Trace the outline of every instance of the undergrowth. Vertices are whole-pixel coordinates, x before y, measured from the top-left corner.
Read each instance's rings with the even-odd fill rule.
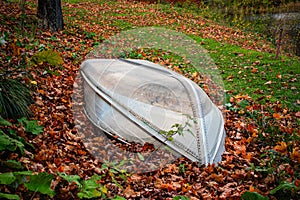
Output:
[[[218,66],[224,81],[227,94],[225,108],[237,118],[241,119],[242,123],[232,129],[242,129],[242,133],[248,138],[248,148],[254,145],[258,149],[250,149],[259,153],[257,161],[250,164],[246,170],[255,173],[259,179],[274,179],[274,184],[271,190],[265,192],[278,199],[286,197],[297,199],[298,195],[300,180],[298,157],[299,133],[299,121],[291,116],[299,110],[299,84],[300,64],[299,57],[280,55],[279,59],[275,59],[275,54],[250,50],[233,45],[222,43],[215,40],[193,35],[192,38],[205,48]],[[64,31],[65,37],[77,35],[84,35],[83,40],[79,41],[74,45],[74,40],[66,41],[66,45],[61,43],[55,35],[47,37],[42,35],[49,44],[44,45],[41,38],[37,38],[34,19],[25,18],[33,22],[26,25],[25,30],[33,30],[22,33],[20,26],[14,27],[15,32],[1,32],[0,37],[1,47],[8,43],[6,50],[14,53],[8,54],[1,52],[1,62],[10,68],[24,70],[35,70],[35,67],[44,69],[41,76],[51,75],[56,76],[61,76],[62,63],[67,59],[79,65],[86,48],[90,48],[89,43],[96,45],[103,40],[103,36],[93,31],[85,30],[75,23],[77,16],[69,16],[70,28]],[[32,198],[37,191],[43,194],[43,198],[53,197],[56,191],[51,188],[50,183],[55,180],[56,175],[43,172],[37,173],[30,171],[26,171],[20,162],[5,157],[7,152],[19,154],[25,157],[33,154],[29,153],[35,148],[27,139],[43,133],[43,128],[36,120],[28,119],[29,115],[24,114],[27,118],[22,118],[13,122],[0,118],[0,146],[1,154],[5,159],[1,160],[0,184],[4,185],[0,194],[0,198],[19,199],[18,195],[13,193],[17,191],[17,187],[25,188],[26,197]],[[93,198],[97,197],[105,199],[109,190],[102,182],[104,178],[109,180],[122,190],[130,174],[119,169],[121,163],[104,162],[101,169],[105,173],[101,175],[94,175],[86,179],[75,174],[56,173],[60,178],[64,180],[66,184],[75,185],[77,198]],[[190,78],[195,75],[200,76],[194,68],[182,58],[169,52],[146,49],[142,51],[132,52],[125,56],[132,58],[145,59],[170,67]],[[11,99],[18,103],[18,96],[28,96],[28,100],[20,103],[26,105],[30,102],[28,89],[10,91],[5,81],[1,81],[1,95],[4,91],[11,93]],[[120,30],[132,28],[132,24],[124,20],[119,20],[109,26],[112,27],[117,26]],[[263,195],[253,192],[244,192],[244,199],[250,198],[267,199]],[[6,25],[7,21],[18,24],[18,19],[14,16],[2,16],[6,20],[1,21],[1,25]],[[185,125],[174,125],[176,133],[181,133]],[[156,6],[166,12],[174,12],[165,5]],[[17,106],[12,103],[2,103],[0,107],[3,112],[7,105]],[[122,18],[134,11],[129,11],[115,16]],[[34,78],[28,75],[29,79],[33,85],[37,85]],[[180,165],[181,174],[186,172],[185,165]],[[65,56],[63,60],[56,51],[60,51]],[[173,199],[188,199],[183,196],[177,196]],[[80,3],[81,1],[69,0],[68,3]],[[77,14],[83,16],[88,12],[82,11]],[[4,118],[12,117],[11,114],[3,114]],[[72,14],[72,7],[64,10]],[[182,12],[179,7],[175,12]],[[125,199],[118,196],[114,199]],[[24,49],[33,54],[27,54]],[[102,0],[99,4],[106,4]],[[10,195],[4,191],[11,191]],[[17,67],[12,65],[18,63]],[[115,1],[110,3],[115,5]]]

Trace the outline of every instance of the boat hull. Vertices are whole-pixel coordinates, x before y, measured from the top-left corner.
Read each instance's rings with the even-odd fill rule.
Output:
[[[224,145],[225,135],[223,118],[221,113],[201,88],[196,84],[190,80],[157,64],[142,60],[95,59],[85,60],[81,67],[81,72],[84,82],[83,86],[84,90],[84,109],[85,113],[93,124],[106,133],[112,136],[117,136],[119,140],[129,144],[132,142],[144,144],[149,143],[153,144],[156,148],[160,148],[162,144],[167,146],[179,155],[183,155],[191,160],[202,164],[215,163],[221,161],[221,156],[224,150]],[[166,133],[174,133],[170,138]]]

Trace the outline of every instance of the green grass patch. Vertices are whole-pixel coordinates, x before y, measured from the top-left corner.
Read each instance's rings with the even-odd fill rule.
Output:
[[[228,44],[223,44],[211,39],[205,39],[195,36],[191,36],[197,41],[206,49],[219,68],[225,84],[226,90],[228,90],[235,94],[241,93],[248,94],[255,100],[268,101],[274,102],[278,100],[293,110],[298,109],[294,106],[299,98],[299,90],[300,62],[298,57],[279,56],[279,59],[275,60],[275,54],[266,53],[249,50],[236,46]]]
[[[115,26],[121,29],[122,30],[127,30],[131,28],[132,28],[132,24],[130,22],[123,20],[115,20],[111,25],[111,26]]]

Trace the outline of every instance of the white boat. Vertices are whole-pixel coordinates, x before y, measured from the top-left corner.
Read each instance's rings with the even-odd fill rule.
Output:
[[[162,143],[168,146],[169,148],[193,161],[203,164],[214,163],[221,161],[221,156],[224,150],[225,131],[224,130],[224,121],[221,112],[212,102],[207,95],[197,84],[181,75],[159,65],[145,60],[124,59],[89,59],[83,62],[80,70],[84,83],[84,107],[85,113],[93,124],[108,134],[116,136],[121,140],[128,143],[132,142],[144,144],[151,143],[158,148]]]

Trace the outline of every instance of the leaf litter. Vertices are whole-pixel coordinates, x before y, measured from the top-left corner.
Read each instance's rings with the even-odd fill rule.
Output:
[[[299,137],[300,133],[298,128],[299,112],[291,112],[278,102],[261,105],[254,101],[247,95],[238,95],[230,97],[230,104],[223,108],[223,112],[226,117],[226,151],[219,165],[199,166],[184,158],[176,159],[174,163],[164,164],[157,170],[146,173],[133,173],[123,180],[118,174],[113,176],[113,171],[103,170],[103,163],[96,158],[97,153],[103,156],[102,160],[110,162],[111,154],[127,157],[119,152],[138,152],[136,161],[146,159],[148,153],[153,151],[153,146],[136,144],[129,146],[118,142],[114,138],[100,137],[83,140],[93,145],[84,144],[82,138],[78,133],[73,117],[71,99],[75,78],[78,74],[79,65],[96,43],[120,31],[123,27],[116,27],[113,23],[116,19],[125,21],[134,26],[166,26],[189,34],[193,34],[223,42],[239,45],[245,48],[271,52],[275,52],[267,43],[256,36],[219,25],[188,13],[180,13],[175,11],[165,12],[155,8],[155,5],[142,2],[128,2],[124,1],[117,4],[102,3],[100,7],[97,3],[85,2],[75,4],[63,3],[66,22],[66,30],[58,33],[50,33],[46,31],[37,31],[33,41],[37,43],[33,46],[30,38],[17,36],[13,27],[20,27],[19,22],[21,12],[17,4],[0,2],[0,13],[7,18],[6,22],[0,24],[0,34],[10,32],[1,48],[1,61],[4,68],[15,71],[16,66],[21,66],[23,54],[29,58],[42,48],[51,48],[62,56],[64,63],[59,67],[52,66],[48,63],[39,64],[27,69],[28,76],[12,75],[21,77],[22,81],[31,84],[35,101],[32,110],[40,125],[44,127],[43,134],[33,137],[25,138],[35,146],[34,156],[28,157],[12,153],[8,155],[1,155],[1,159],[17,159],[28,171],[52,173],[55,177],[51,184],[56,193],[55,199],[77,199],[78,185],[60,178],[57,173],[64,173],[70,175],[76,175],[85,180],[97,174],[103,177],[100,181],[107,189],[107,197],[123,196],[129,199],[170,199],[177,195],[187,196],[191,199],[205,199],[209,198],[228,199],[239,199],[245,191],[257,192],[263,195],[270,195],[270,191],[275,188],[283,181],[294,182],[298,188],[300,184],[299,165],[300,160]],[[172,60],[163,60],[154,57],[153,61],[170,67],[174,70],[184,74],[196,82],[205,82],[200,74],[192,74],[186,73]],[[1,185],[1,190],[15,192],[25,199],[30,197],[24,188],[18,188],[14,190]],[[74,14],[74,10],[84,10],[88,12],[90,17],[83,19]],[[83,120],[82,125],[86,132],[92,134],[94,130],[92,126],[86,126],[87,122]],[[35,9],[27,7],[28,20],[34,19]],[[31,27],[25,27],[25,32],[30,33]],[[252,72],[257,74],[257,69],[253,67]],[[87,37],[87,32],[96,34]],[[166,152],[158,152],[167,157]],[[36,194],[36,198],[43,197]],[[254,115],[259,117],[253,120]],[[21,131],[15,126],[16,131]],[[244,100],[247,104],[241,104]],[[299,197],[299,191],[295,195]]]

